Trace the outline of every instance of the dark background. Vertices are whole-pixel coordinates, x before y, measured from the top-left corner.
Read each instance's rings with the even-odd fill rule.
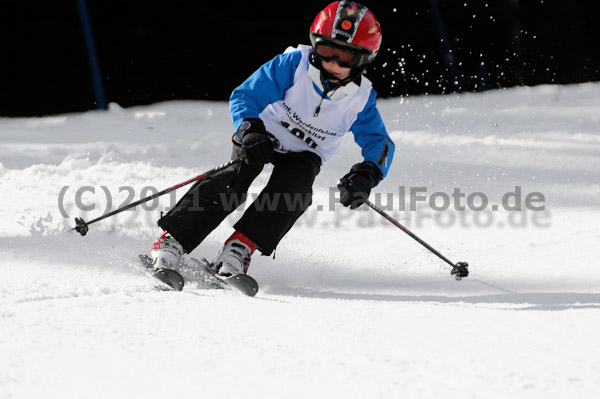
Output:
[[[310,25],[319,11],[327,5],[328,1],[281,2],[275,3],[255,1],[237,2],[191,0],[87,0],[106,100],[124,107],[178,99],[227,100],[231,91],[257,68],[290,45],[307,44]],[[461,91],[474,91],[522,85],[557,83],[562,84],[600,80],[600,29],[594,0],[575,0],[436,0],[455,59]],[[97,108],[77,0],[48,1],[2,0],[0,7],[0,116],[27,116],[82,111]],[[380,97],[448,93],[456,90],[445,63],[440,33],[436,27],[431,1],[365,1],[366,5],[375,13],[382,25],[383,41],[379,56],[367,71]]]

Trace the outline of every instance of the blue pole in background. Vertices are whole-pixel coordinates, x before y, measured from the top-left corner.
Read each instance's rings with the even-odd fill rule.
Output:
[[[436,0],[429,0],[429,6],[434,18],[435,27],[441,40],[442,50],[444,54],[443,58],[449,73],[455,91],[459,93],[462,91],[457,70],[454,56],[452,52],[445,28],[438,5]]]
[[[77,0],[78,6],[88,55],[96,97],[97,109],[107,110],[98,62],[93,39],[91,26],[88,14],[85,0]]]

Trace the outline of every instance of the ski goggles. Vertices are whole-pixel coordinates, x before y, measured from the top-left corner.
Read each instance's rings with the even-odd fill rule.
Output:
[[[361,55],[355,52],[346,51],[336,47],[334,47],[324,43],[319,43],[316,47],[316,53],[319,58],[323,61],[328,62],[336,61],[339,66],[343,68],[353,68],[359,65],[362,59]]]

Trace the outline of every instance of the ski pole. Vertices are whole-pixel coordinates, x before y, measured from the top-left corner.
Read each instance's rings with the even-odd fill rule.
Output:
[[[459,262],[455,264],[453,263],[447,258],[400,223],[368,200],[364,202],[371,208],[388,220],[390,222],[403,231],[445,262],[452,266],[451,275],[455,275],[456,280],[460,280],[464,277],[467,277],[469,273],[468,268],[468,262]]]
[[[76,225],[77,226],[70,230],[75,230],[83,236],[86,235],[89,229],[89,225],[134,207],[148,201],[173,191],[177,189],[210,176],[219,171],[243,161],[246,157],[242,156],[232,160],[227,163],[220,165],[204,173],[186,181],[149,196],[103,215],[88,222],[81,218],[75,218]]]

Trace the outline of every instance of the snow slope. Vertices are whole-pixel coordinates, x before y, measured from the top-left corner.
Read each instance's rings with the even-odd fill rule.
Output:
[[[189,281],[183,292],[164,291],[137,263],[137,253],[146,253],[159,232],[154,221],[186,191],[91,225],[86,238],[71,231],[76,216],[90,220],[129,201],[184,181],[229,159],[231,126],[226,102],[169,102],[127,109],[111,104],[109,111],[30,118],[0,118],[0,398],[131,398],[135,397],[366,398],[512,397],[591,398],[600,388],[600,278],[596,248],[600,235],[600,83],[570,86],[544,86],[458,95],[380,100],[380,109],[398,149],[388,177],[370,197],[449,259],[470,262],[471,276],[459,282],[451,278],[448,266],[373,211],[351,211],[336,205],[334,184],[361,155],[350,136],[344,142],[341,155],[324,167],[316,182],[314,204],[281,243],[274,258],[254,256],[250,272],[261,283],[261,293],[251,299]],[[212,258],[241,213],[235,212],[192,255]],[[457,188],[462,195],[457,206],[437,212]],[[429,198],[409,212],[410,191]],[[249,190],[256,195],[267,179],[263,174]],[[525,209],[525,197],[534,194],[536,210]],[[505,210],[502,201],[513,210],[520,189],[522,211]],[[489,201],[485,210],[476,211],[484,194]]]

